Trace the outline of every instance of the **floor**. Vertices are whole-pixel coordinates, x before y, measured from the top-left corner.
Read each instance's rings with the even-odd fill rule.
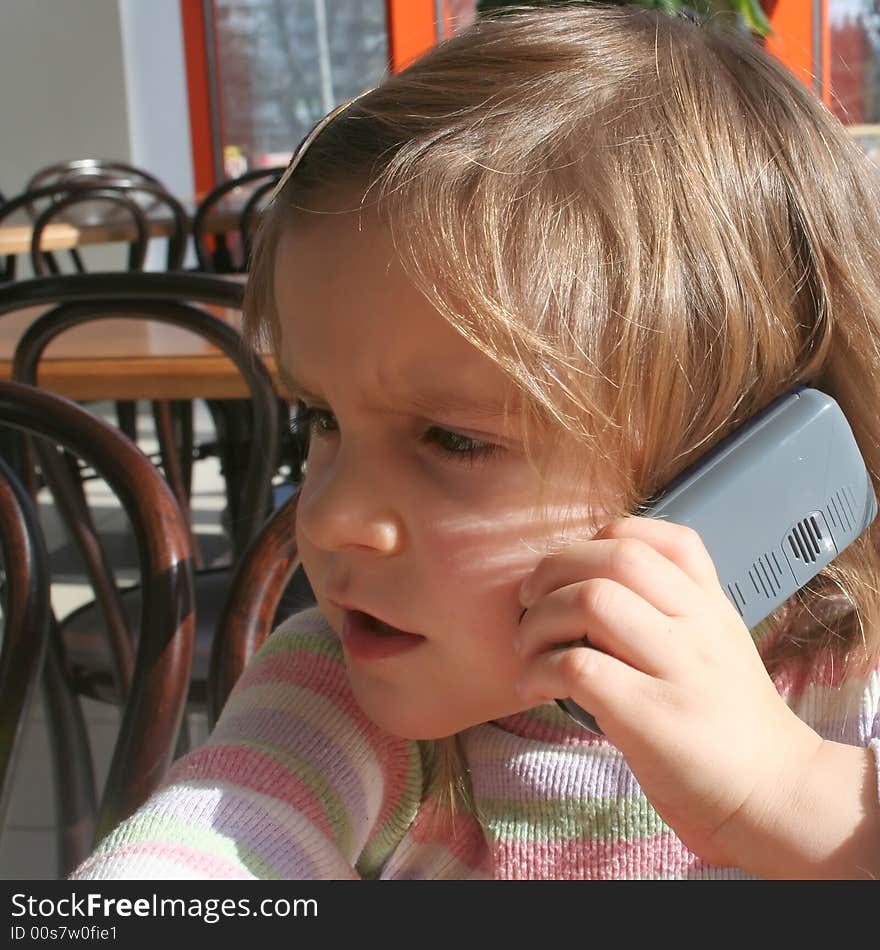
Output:
[[[5,827],[0,838],[0,880],[58,879],[53,783],[42,703],[37,696],[18,761]],[[57,615],[62,616],[92,596],[77,557],[47,497],[41,496],[41,516],[49,546],[53,572],[52,602]],[[197,462],[194,474],[193,519],[200,544],[208,562],[226,548],[220,516],[223,506],[223,484],[215,458]],[[114,564],[121,565],[120,577],[135,579],[136,554],[128,541],[124,517],[104,483],[90,482],[88,486],[89,500],[94,506],[97,527],[111,535]],[[106,775],[118,727],[118,718],[114,707],[86,700],[84,708],[94,752],[98,786]],[[152,438],[152,421],[146,411],[140,411],[138,428],[141,447],[149,453],[156,448]],[[207,733],[205,717],[191,714],[189,722],[193,744],[203,741]],[[196,416],[197,438],[210,439],[212,432],[207,412],[202,406]],[[107,403],[89,407],[114,422],[113,408]]]

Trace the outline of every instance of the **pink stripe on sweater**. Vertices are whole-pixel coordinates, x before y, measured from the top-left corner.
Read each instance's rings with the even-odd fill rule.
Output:
[[[495,878],[514,879],[527,876],[533,879],[618,879],[628,877],[680,877],[704,867],[705,863],[690,851],[671,832],[638,839],[607,841],[598,840],[502,841],[497,844]]]

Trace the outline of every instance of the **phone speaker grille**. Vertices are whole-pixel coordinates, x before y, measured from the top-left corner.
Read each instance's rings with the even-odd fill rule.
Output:
[[[786,543],[796,561],[806,564],[811,564],[817,561],[824,547],[824,539],[822,530],[816,517],[811,515],[796,524],[787,537]]]

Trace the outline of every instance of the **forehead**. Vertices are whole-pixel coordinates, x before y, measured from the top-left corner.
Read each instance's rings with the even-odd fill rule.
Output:
[[[281,333],[280,361],[285,375],[309,391],[322,391],[345,380],[376,399],[379,393],[387,399],[424,398],[436,394],[497,410],[508,401],[512,387],[500,368],[449,324],[407,276],[397,257],[389,231],[370,214],[356,212],[298,215],[282,234],[276,251],[274,292]]]

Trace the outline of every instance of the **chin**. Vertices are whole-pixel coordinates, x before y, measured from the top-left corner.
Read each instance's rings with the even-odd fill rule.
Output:
[[[520,709],[472,709],[469,713],[452,713],[447,705],[437,706],[421,702],[415,697],[402,701],[400,697],[391,700],[387,693],[378,695],[371,689],[357,688],[361,684],[352,683],[354,697],[365,716],[382,730],[397,737],[413,741],[443,739],[480,724],[512,714]]]

